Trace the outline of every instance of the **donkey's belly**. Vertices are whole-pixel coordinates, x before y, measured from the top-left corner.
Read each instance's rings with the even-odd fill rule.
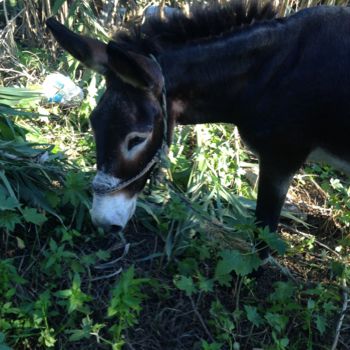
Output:
[[[341,171],[350,175],[350,160],[348,156],[346,160],[345,158],[330,152],[329,151],[322,148],[316,148],[316,149],[312,151],[309,155],[307,159],[307,161],[311,161],[321,163],[326,163]]]

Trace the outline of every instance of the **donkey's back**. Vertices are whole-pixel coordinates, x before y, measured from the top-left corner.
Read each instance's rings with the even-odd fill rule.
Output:
[[[350,12],[350,8],[321,6],[304,10],[290,17],[273,24],[279,28],[270,27],[271,34],[276,31],[278,35],[285,38],[271,53],[261,72],[255,79],[256,90],[252,92],[257,103],[251,105],[248,115],[242,122],[240,127],[242,135],[256,152],[262,157],[271,158],[283,154],[290,163],[295,159],[297,168],[310,154],[313,159],[330,161],[343,170],[350,171]]]

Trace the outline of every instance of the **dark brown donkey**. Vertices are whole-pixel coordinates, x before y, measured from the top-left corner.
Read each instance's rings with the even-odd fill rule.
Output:
[[[92,219],[98,225],[106,229],[119,229],[124,227],[134,212],[137,194],[141,191],[161,149],[170,142],[175,124],[217,123],[222,122],[236,124],[243,139],[259,158],[260,171],[256,215],[257,223],[275,232],[291,178],[310,155],[334,163],[343,170],[350,171],[350,8],[336,7],[318,7],[303,10],[289,17],[276,19],[272,6],[243,1],[230,3],[224,8],[207,8],[198,10],[190,18],[180,14],[164,20],[150,19],[130,32],[119,33],[107,44],[72,32],[53,19],[47,21],[48,26],[62,47],[87,66],[106,76],[107,89],[90,118],[97,145],[97,174],[93,182],[94,193]]]

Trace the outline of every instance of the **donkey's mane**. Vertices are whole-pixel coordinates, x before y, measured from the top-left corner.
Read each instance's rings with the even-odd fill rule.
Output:
[[[116,42],[122,44],[138,49],[143,49],[153,47],[160,47],[176,46],[199,41],[206,40],[239,30],[256,22],[269,20],[275,17],[277,13],[276,9],[270,1],[248,0],[231,0],[223,5],[216,4],[207,6],[195,6],[191,8],[189,16],[181,12],[162,18],[159,16],[153,16],[147,19],[143,24],[135,25],[127,31],[121,31],[113,38]]]

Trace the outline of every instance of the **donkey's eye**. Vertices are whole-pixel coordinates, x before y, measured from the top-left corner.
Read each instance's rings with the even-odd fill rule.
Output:
[[[144,137],[136,136],[132,138],[128,141],[128,151],[129,151],[136,146],[144,142],[147,139]]]

